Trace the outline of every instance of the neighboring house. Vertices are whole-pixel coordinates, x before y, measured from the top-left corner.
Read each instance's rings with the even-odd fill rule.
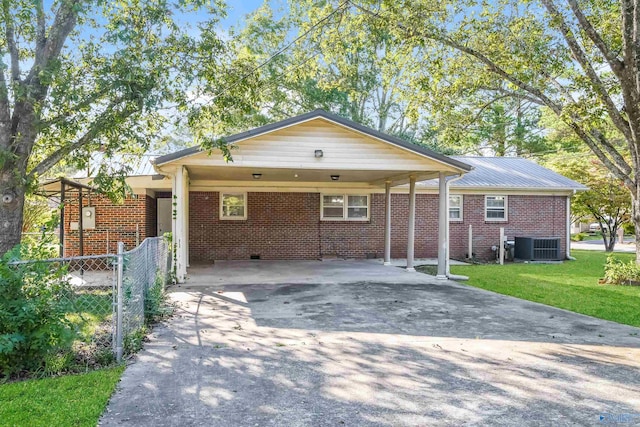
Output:
[[[124,241],[129,248],[145,237],[173,231],[179,280],[184,280],[189,263],[234,259],[311,259],[334,258],[408,258],[408,268],[412,267],[412,258],[439,257],[439,275],[445,275],[447,250],[453,258],[468,258],[470,224],[472,228],[473,255],[484,260],[495,256],[491,246],[498,246],[501,226],[509,239],[518,236],[559,238],[562,254],[568,255],[569,201],[573,193],[585,187],[528,160],[513,158],[449,157],[320,110],[225,138],[226,143],[233,145],[233,162],[226,163],[218,150],[208,152],[192,148],[156,158],[153,170],[131,176],[126,180],[134,192],[119,206],[98,195],[84,196],[83,206],[93,206],[94,229],[84,228],[84,254],[114,252],[116,241]],[[78,254],[78,198],[68,192],[65,207],[65,256]]]

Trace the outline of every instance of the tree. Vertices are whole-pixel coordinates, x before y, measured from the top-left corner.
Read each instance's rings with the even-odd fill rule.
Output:
[[[597,158],[583,151],[578,153],[562,152],[555,154],[546,165],[558,172],[587,186],[589,190],[578,192],[573,196],[571,207],[573,215],[584,218],[593,218],[599,223],[603,236],[605,251],[612,252],[615,247],[617,233],[620,227],[630,219],[631,207],[631,200],[630,193],[625,189],[620,180],[614,177]]]
[[[290,5],[279,18],[267,2],[253,13],[241,28],[231,30],[237,55],[248,55],[258,64],[264,64],[258,71],[260,82],[260,96],[251,114],[241,118],[237,131],[319,108],[325,109],[355,121],[391,134],[409,136],[413,139],[423,141],[433,136],[426,108],[418,97],[412,96],[414,91],[406,84],[417,71],[417,63],[410,50],[392,40],[389,33],[378,25],[372,25],[365,19],[351,20],[345,19],[346,1],[334,9],[330,3],[311,1],[301,1]]]
[[[539,108],[519,99],[500,97],[489,102],[475,114],[469,113],[462,115],[458,114],[459,119],[450,125],[454,128],[447,131],[451,134],[453,129],[457,129],[457,142],[450,141],[450,145],[459,146],[461,150],[469,154],[501,156],[526,156],[548,150],[546,139],[542,135],[543,129],[539,126],[540,112]]]
[[[488,100],[497,95],[519,97],[547,108],[564,122],[631,194],[633,205],[633,220],[636,227],[636,259],[640,264],[640,177],[640,54],[640,4],[629,0],[614,1],[543,0],[528,2],[501,0],[493,2],[434,2],[419,0],[393,1],[389,0],[377,1],[360,0],[351,2],[353,14],[368,17],[389,29],[394,35],[423,53],[430,60],[424,64],[424,77],[432,94],[447,100],[457,99],[465,93],[486,94]]]
[[[107,156],[119,153],[143,153],[172,113],[188,107],[195,78],[219,70],[217,59],[225,47],[216,34],[215,21],[222,12],[217,2],[180,2],[182,9],[161,0],[110,2],[86,2],[71,0],[52,1],[51,10],[46,10],[43,1],[5,0],[0,3],[0,161],[0,253],[4,253],[20,241],[25,198],[40,177],[61,164],[83,170],[91,154],[101,148]],[[207,4],[209,20],[199,25],[199,41],[187,35],[187,25],[180,21],[180,15],[202,7]],[[107,187],[115,181],[103,169],[95,183]],[[206,62],[209,68],[196,67]]]

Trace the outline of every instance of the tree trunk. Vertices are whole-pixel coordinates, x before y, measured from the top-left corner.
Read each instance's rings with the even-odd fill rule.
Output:
[[[17,172],[12,168],[6,167],[0,171],[0,194],[2,198],[0,201],[0,255],[4,254],[15,246],[20,243],[21,237],[25,196],[25,187],[16,178]]]
[[[636,263],[640,265],[640,253],[639,249],[640,237],[640,185],[636,185],[636,191],[632,193],[632,217],[633,223],[635,227],[635,235],[636,257]]]
[[[616,240],[617,229],[615,228],[607,228],[608,232],[608,239],[603,231],[603,236],[605,244],[605,251],[608,252],[613,252],[615,248]]]

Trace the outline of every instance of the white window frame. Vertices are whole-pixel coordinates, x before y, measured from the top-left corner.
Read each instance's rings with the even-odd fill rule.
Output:
[[[493,194],[491,195],[485,195],[484,211],[485,215],[485,222],[508,222],[508,196],[499,194]],[[490,218],[487,216],[488,210],[487,202],[489,198],[494,198],[496,197],[502,197],[504,200],[504,218]],[[493,210],[497,210],[494,207]]]
[[[459,218],[452,218],[450,214],[451,214],[451,205],[449,201],[448,212],[448,218],[450,222],[462,222],[463,220],[464,203],[464,199],[463,195],[459,194],[450,194],[449,197],[458,197],[460,200],[460,204],[459,208],[460,214]]]
[[[220,192],[219,207],[219,220],[228,220],[232,221],[234,220],[241,221],[247,219],[248,209],[248,203],[247,192],[225,191],[227,192]],[[224,204],[223,206],[224,197],[228,195],[242,195],[244,200],[244,216],[225,216],[224,213]]]
[[[354,194],[348,193],[344,194],[338,193],[321,193],[320,198],[320,219],[323,221],[348,221],[365,222],[370,220],[371,206],[371,196],[368,194],[352,193]],[[351,195],[351,197],[357,196],[362,197],[367,197],[367,214],[366,218],[348,218],[348,199]],[[339,196],[343,197],[343,217],[324,217],[324,196]]]

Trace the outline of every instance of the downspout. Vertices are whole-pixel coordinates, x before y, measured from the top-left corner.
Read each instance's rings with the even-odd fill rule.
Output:
[[[445,224],[446,230],[447,241],[446,252],[445,269],[447,278],[454,280],[460,280],[464,281],[470,279],[466,276],[458,275],[451,274],[450,269],[450,234],[449,229],[450,225],[449,214],[449,197],[447,197],[446,200],[446,210],[447,216]],[[464,174],[460,174],[450,179],[446,179],[446,190],[447,196],[449,196],[450,192],[450,184],[462,178]],[[464,206],[461,206],[461,209],[464,209]]]
[[[571,201],[571,197],[576,194],[576,190],[574,189],[572,194],[566,197],[566,258],[569,260],[576,260],[576,258],[571,256],[571,207],[570,205]]]

